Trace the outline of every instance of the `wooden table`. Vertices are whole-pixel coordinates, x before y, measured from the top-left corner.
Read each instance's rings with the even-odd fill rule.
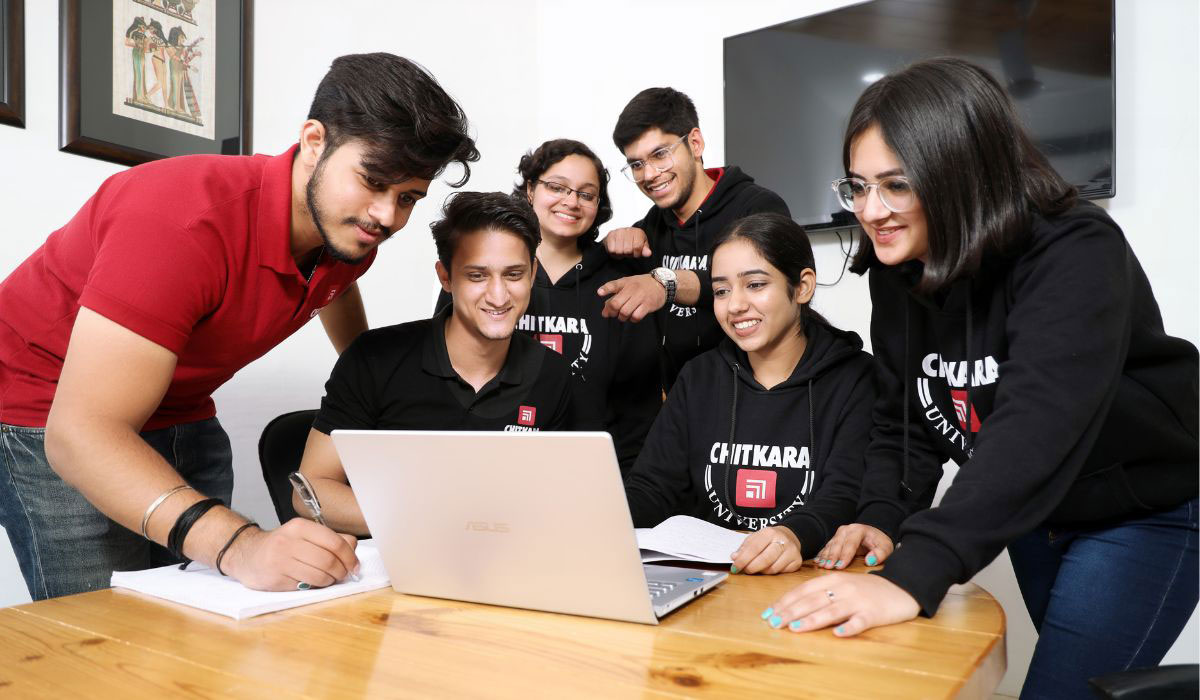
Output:
[[[1000,605],[984,590],[974,585],[955,587],[935,617],[872,630],[854,639],[836,639],[829,630],[803,634],[769,629],[758,614],[788,588],[822,573],[806,566],[800,573],[778,576],[731,576],[725,584],[667,617],[658,627],[401,595],[388,589],[239,621],[121,590],[108,590],[0,609],[0,697],[247,697],[277,699],[295,697],[647,697],[988,698],[1005,671],[1005,619]]]

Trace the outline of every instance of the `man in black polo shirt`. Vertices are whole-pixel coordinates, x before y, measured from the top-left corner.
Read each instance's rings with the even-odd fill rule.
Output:
[[[528,304],[536,262],[535,253],[540,236],[537,218],[527,203],[504,194],[463,192],[452,197],[444,207],[442,219],[431,226],[438,253],[437,276],[453,302],[429,319],[371,330],[359,336],[337,361],[308,440],[300,469],[317,491],[328,526],[340,532],[367,534],[367,528],[328,433],[335,429],[468,430],[526,431],[566,429],[570,420],[569,367],[563,358],[526,335],[513,333]],[[308,512],[299,502],[294,503],[298,513]]]

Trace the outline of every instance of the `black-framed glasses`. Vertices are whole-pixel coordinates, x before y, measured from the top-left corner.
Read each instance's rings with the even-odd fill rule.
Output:
[[[633,183],[640,183],[646,179],[646,166],[652,167],[657,171],[655,175],[670,169],[674,166],[672,151],[687,139],[686,134],[673,144],[659,148],[649,154],[645,159],[637,160],[627,163],[620,171]]]
[[[882,204],[892,213],[904,213],[914,208],[917,203],[917,198],[908,179],[904,176],[891,176],[883,178],[874,184],[857,177],[846,177],[835,180],[831,184],[841,206],[848,211],[860,214],[865,208],[871,188],[875,189]]]
[[[553,195],[561,199],[566,199],[571,193],[575,194],[580,205],[586,207],[593,207],[598,204],[599,194],[593,192],[577,190],[558,182],[538,179],[537,182]]]

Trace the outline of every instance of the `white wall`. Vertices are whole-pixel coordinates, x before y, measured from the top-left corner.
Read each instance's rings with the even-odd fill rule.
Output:
[[[429,3],[347,1],[334,12],[322,0],[260,0],[256,12],[254,139],[256,151],[275,154],[292,144],[316,84],[335,55],[385,49],[424,63],[464,106],[475,128],[484,159],[473,168],[472,189],[508,189],[519,154],[548,138],[567,136],[588,142],[615,172],[623,160],[609,139],[616,116],[633,93],[652,85],[671,85],[688,93],[696,102],[708,142],[706,163],[724,162],[721,38],[796,17],[798,4],[780,0],[740,3],[705,0],[612,1],[603,3],[554,0],[496,3],[485,0]],[[1196,200],[1200,63],[1196,39],[1200,21],[1195,0],[1117,0],[1117,196],[1107,207],[1125,230],[1153,283],[1168,331],[1196,343],[1200,338],[1196,268],[1200,233],[1186,205]],[[26,3],[27,130],[0,127],[0,187],[0,209],[6,216],[7,241],[0,249],[0,276],[8,273],[82,204],[103,178],[120,167],[57,151],[57,3]],[[275,522],[257,464],[256,440],[265,423],[280,412],[317,405],[334,356],[317,323],[311,325],[243,371],[217,393],[218,411],[234,443],[236,508],[266,524]],[[372,326],[396,323],[428,315],[434,294],[433,247],[426,229],[449,188],[438,184],[404,230],[389,242],[362,284]],[[977,578],[1004,603],[1009,623],[1009,673],[999,690],[1016,694],[1035,638],[1004,557]],[[835,322],[867,336],[869,304],[864,281],[849,275],[837,287],[820,289],[816,306]],[[647,200],[618,175],[612,186],[615,214],[610,226],[629,224],[647,209]],[[8,547],[0,546],[0,606],[29,600]],[[836,240],[824,236],[815,242],[822,281],[832,281],[842,263]],[[1194,663],[1198,660],[1195,617],[1167,660]],[[817,12],[852,3],[846,0],[810,0],[804,11]]]

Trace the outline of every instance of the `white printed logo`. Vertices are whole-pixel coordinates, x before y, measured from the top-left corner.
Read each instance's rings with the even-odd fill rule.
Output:
[[[746,479],[745,484],[746,490],[745,494],[747,499],[759,500],[766,498],[767,484],[766,480],[756,479]]]

